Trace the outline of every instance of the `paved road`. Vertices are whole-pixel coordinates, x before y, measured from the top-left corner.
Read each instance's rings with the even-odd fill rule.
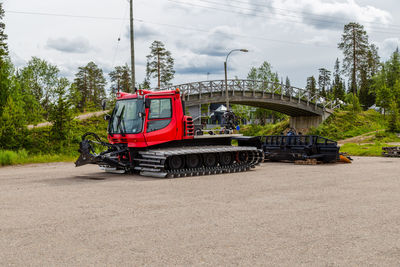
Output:
[[[94,165],[75,168],[69,163],[42,164],[17,167],[0,168],[0,265],[66,266],[143,265],[206,265],[361,266],[369,265],[390,266],[400,266],[400,159],[370,158],[356,158],[353,164],[324,165],[310,166],[275,163],[266,163],[252,172],[199,177],[168,179],[155,179],[129,175],[117,175],[101,173]]]

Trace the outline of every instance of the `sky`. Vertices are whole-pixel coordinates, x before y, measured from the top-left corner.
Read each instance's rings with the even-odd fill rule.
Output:
[[[233,49],[248,49],[249,53],[235,52],[230,55],[228,61],[228,78],[246,78],[251,67],[258,67],[265,61],[269,62],[280,77],[284,79],[288,76],[293,86],[305,87],[307,77],[313,75],[317,77],[319,68],[333,69],[336,58],[342,59],[342,53],[337,47],[342,35],[344,25],[350,22],[357,22],[365,26],[371,43],[377,45],[382,60],[387,60],[400,43],[400,0],[195,0],[134,0],[135,36],[135,60],[136,80],[141,83],[145,78],[146,57],[150,51],[149,47],[154,40],[162,41],[175,59],[175,79],[171,82],[175,85],[184,83],[209,80],[224,79],[224,63],[226,55]],[[130,63],[129,16],[129,0],[0,0],[6,12],[5,19],[10,55],[14,64],[20,69],[34,56],[44,59],[59,67],[62,75],[72,80],[79,67],[92,61],[102,68],[106,76],[116,66]],[[156,86],[156,81],[152,80],[152,86]]]

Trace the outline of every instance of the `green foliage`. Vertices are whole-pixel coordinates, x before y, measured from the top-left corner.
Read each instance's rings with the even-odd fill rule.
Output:
[[[361,135],[372,131],[381,130],[385,129],[386,125],[385,121],[382,114],[373,110],[364,111],[356,113],[352,111],[337,111],[315,129],[315,128],[310,131],[310,134],[320,135],[334,140],[341,140]]]
[[[392,88],[395,84],[398,79],[399,81],[400,75],[400,55],[399,48],[398,48],[392,54],[390,60],[385,63],[385,67],[387,72],[386,80],[388,88]]]
[[[17,151],[4,150],[0,150],[0,166],[14,165],[17,164],[36,163],[59,162],[67,161],[71,162],[77,159],[77,154],[65,155],[67,154],[29,154],[26,150],[22,149]]]
[[[81,136],[87,132],[93,132],[97,134],[106,141],[107,135],[107,121],[103,120],[103,115],[98,117],[91,117],[82,121],[71,121],[69,127],[68,139],[63,139],[60,145],[60,140],[55,139],[54,137],[53,127],[51,126],[36,128],[30,130],[27,136],[26,144],[24,148],[32,155],[46,155],[50,154],[73,155],[77,156],[78,154],[77,149],[79,148],[79,144],[81,140]]]
[[[341,75],[340,62],[338,58],[337,57],[334,67],[333,79],[332,88],[332,92],[333,96],[332,99],[338,99],[343,101],[344,100],[345,92],[345,85],[343,79],[342,80]]]
[[[350,93],[346,95],[345,99],[348,104],[345,108],[350,111],[355,112],[353,113],[358,113],[362,111],[362,108],[358,97],[357,96]]]
[[[264,61],[259,68],[254,67],[253,66],[248,74],[247,79],[251,80],[255,80],[264,81],[267,83],[272,83],[280,88],[278,91],[284,89],[280,87],[278,74],[273,72],[272,67],[267,61]],[[258,108],[252,113],[255,116],[253,117],[247,115],[247,117],[255,118],[259,121],[261,125],[265,125],[267,118],[272,118],[273,122],[274,121],[286,118],[285,115],[278,112],[261,108]],[[239,108],[243,110],[243,113],[249,113],[250,108]],[[286,81],[286,85],[290,87],[290,81],[287,77]]]
[[[7,150],[0,150],[0,166],[12,165],[20,163],[22,161],[27,159],[28,157],[28,153],[24,150],[13,151]]]
[[[7,101],[0,118],[1,123],[0,128],[0,149],[18,149],[22,147],[24,143],[26,131],[24,111],[23,110],[21,101],[18,99],[14,100],[9,94]]]
[[[368,40],[368,36],[363,26],[355,22],[351,22],[344,26],[344,30],[341,41],[338,45],[338,47],[343,53],[344,57],[343,64],[344,70],[350,78],[351,82],[351,88],[354,95],[357,95],[357,81],[358,75],[361,69],[362,69],[362,65],[365,60],[365,56],[369,48]]]
[[[8,55],[8,47],[6,42],[7,38],[7,36],[4,31],[5,29],[5,25],[2,21],[4,16],[4,10],[2,6],[3,3],[0,3],[0,69],[6,56]]]
[[[116,66],[113,71],[109,73],[110,79],[112,84],[111,85],[111,90],[114,92],[132,92],[131,71],[130,67],[126,64],[123,66]]]
[[[397,103],[394,101],[393,100],[390,106],[390,111],[388,127],[388,131],[391,132],[399,132],[400,130],[400,123],[399,119],[400,119],[398,107]]]
[[[319,71],[318,83],[319,89],[319,94],[324,97],[326,97],[330,92],[330,88],[331,72],[328,70],[324,68],[320,68]]]
[[[390,145],[388,145],[384,143],[377,142],[373,144],[359,144],[351,143],[345,144],[340,147],[340,152],[344,152],[350,154],[348,155],[357,156],[375,156],[377,157],[382,155],[382,147],[386,147]]]
[[[9,59],[0,62],[0,116],[1,114],[3,109],[11,92],[11,82],[13,71],[12,65]]]
[[[52,128],[51,126],[52,139],[56,141],[59,149],[62,150],[62,147],[68,144],[68,138],[70,133],[71,125],[72,119],[73,121],[72,111],[70,108],[70,104],[67,99],[65,94],[66,92],[66,88],[69,84],[68,79],[60,79],[58,87],[56,90],[57,98],[57,102],[51,106],[49,121],[53,123]]]
[[[397,48],[396,51],[392,54],[391,59],[383,64],[382,68],[378,74],[374,78],[374,85],[376,97],[376,103],[379,107],[383,108],[385,112],[390,109],[390,105],[394,100],[400,106],[400,54]]]
[[[316,84],[316,80],[315,80],[314,76],[312,76],[307,78],[307,83],[306,90],[310,91],[312,94],[316,94],[317,90]]]
[[[275,135],[281,135],[289,126],[289,121],[288,119],[275,124],[268,124],[263,126],[261,125],[247,125],[241,126],[240,133],[246,136],[254,136]]]
[[[233,104],[231,108],[232,108],[232,110],[236,116],[240,116],[238,117],[243,120],[243,119],[248,120],[250,119],[250,111],[252,108],[253,107],[242,105],[237,105]]]
[[[46,61],[36,57],[32,57],[27,66],[22,69],[18,77],[22,87],[24,91],[24,95],[28,96],[29,95],[35,97],[28,101],[32,102],[30,106],[37,108],[38,113],[44,113],[46,119],[47,119],[51,105],[55,99],[55,91],[60,78],[59,79],[60,72],[57,66],[53,65]],[[38,108],[43,108],[43,112]]]
[[[70,87],[70,91],[74,97],[72,99],[72,105],[81,111],[81,112],[85,112],[92,107],[93,109],[97,109],[101,108],[101,102],[105,99],[106,95],[105,91],[106,79],[104,78],[103,71],[93,62],[89,62],[86,66],[80,67],[78,72],[75,76],[74,85]]]
[[[174,60],[171,56],[170,51],[166,50],[164,44],[160,41],[154,41],[151,45],[150,50],[151,50],[149,55],[147,55],[146,76],[146,80],[148,81],[152,78],[157,78],[158,84],[157,82],[157,87],[165,86],[170,85],[170,81],[174,78],[175,71],[173,67],[174,65]]]
[[[278,74],[273,72],[271,64],[266,61],[264,61],[259,68],[252,67],[247,77],[250,80],[258,80],[275,83],[279,83],[279,79]]]

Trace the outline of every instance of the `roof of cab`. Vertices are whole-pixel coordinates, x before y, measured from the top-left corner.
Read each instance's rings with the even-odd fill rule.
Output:
[[[140,95],[145,95],[149,94],[154,95],[159,95],[172,94],[176,93],[176,90],[157,91],[142,90],[138,90],[136,93],[132,94],[133,93],[119,92],[117,94],[117,98],[118,100],[123,99],[127,99],[136,98]]]

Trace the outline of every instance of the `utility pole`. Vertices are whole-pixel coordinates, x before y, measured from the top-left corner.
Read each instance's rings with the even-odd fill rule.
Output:
[[[135,88],[135,67],[134,48],[134,31],[133,12],[133,0],[130,0],[130,32],[131,50],[131,72],[132,88],[132,92],[134,92]]]

